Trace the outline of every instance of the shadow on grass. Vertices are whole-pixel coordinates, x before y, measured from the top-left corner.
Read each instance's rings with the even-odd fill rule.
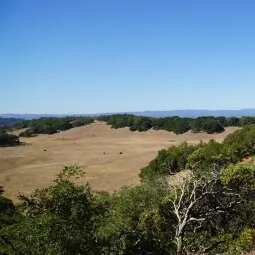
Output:
[[[27,143],[23,142],[18,142],[20,143],[6,144],[0,144],[0,148],[12,147],[23,146],[27,145]]]

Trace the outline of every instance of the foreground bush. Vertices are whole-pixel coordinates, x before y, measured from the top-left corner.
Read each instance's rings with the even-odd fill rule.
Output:
[[[162,254],[166,255],[175,254],[223,254],[240,254],[245,251],[251,251],[255,244],[254,232],[255,220],[254,214],[255,204],[255,194],[244,181],[239,183],[239,188],[235,189],[232,183],[236,178],[232,170],[226,170],[229,174],[213,171],[205,177],[198,177],[192,173],[186,176],[182,182],[174,184],[168,183],[165,179],[149,180],[141,185],[133,187],[125,187],[111,196],[106,193],[93,191],[87,183],[86,186],[75,184],[75,179],[82,176],[82,172],[78,167],[64,167],[52,186],[37,191],[30,197],[20,196],[21,203],[15,207],[9,200],[0,200],[1,219],[0,238],[0,254],[93,254]],[[253,175],[246,175],[245,179],[253,177],[251,182],[255,180]]]
[[[160,176],[170,174],[174,174],[180,171],[185,169],[188,162],[188,159],[191,154],[199,147],[197,146],[188,145],[187,143],[184,143],[179,146],[172,146],[167,149],[168,150],[162,149],[164,150],[159,151],[157,157],[153,160],[151,161],[147,167],[141,169],[140,176],[141,180],[152,179],[156,178]]]
[[[198,174],[203,175],[213,170],[225,168],[231,164],[235,164],[250,157],[255,154],[255,126],[248,126],[250,127],[245,127],[227,136],[223,142],[224,143],[219,143],[211,139],[208,143],[201,143],[195,146],[184,144],[169,147],[169,149],[159,151],[157,157],[149,163],[149,165],[141,169],[140,176],[141,180],[157,178],[161,176],[172,174],[182,170],[189,169]]]
[[[11,146],[19,144],[19,138],[17,136],[10,134],[8,134],[4,132],[0,132],[0,146]]]
[[[255,250],[255,167],[253,162],[247,159],[247,155],[252,156],[254,152],[253,143],[253,134],[255,127],[249,127],[230,135],[222,144],[212,141],[194,146],[184,144],[161,151],[155,159],[145,168],[141,172],[142,183],[138,186],[124,187],[110,195],[104,192],[95,192],[88,184],[78,185],[75,180],[82,177],[83,173],[80,168],[73,166],[64,168],[50,187],[35,191],[30,197],[20,196],[20,203],[16,206],[9,200],[0,195],[0,254],[52,254],[56,255],[69,254],[118,254],[122,255],[141,254],[181,255],[186,254],[230,254],[237,255]],[[167,177],[169,173],[173,175],[190,166],[190,170],[179,182],[171,183]],[[239,152],[232,157],[230,153],[234,148],[238,148],[239,138],[244,141]]]
[[[48,188],[38,190],[30,197],[20,196],[21,202],[19,209],[24,218],[21,222],[2,229],[0,234],[13,245],[6,244],[1,246],[1,251],[5,254],[17,254],[13,251],[18,251],[18,254],[100,254],[100,247],[96,231],[101,218],[105,215],[105,204],[99,200],[100,195],[91,190],[89,185],[82,186],[76,185],[72,182],[70,178],[81,176],[82,172],[79,168],[75,167],[65,167],[58,176],[53,185]]]

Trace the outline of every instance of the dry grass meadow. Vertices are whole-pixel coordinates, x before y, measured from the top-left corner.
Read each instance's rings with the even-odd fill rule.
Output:
[[[22,138],[21,140],[25,145],[14,147],[0,148],[0,183],[6,191],[5,195],[16,200],[18,193],[29,194],[36,189],[49,185],[64,165],[76,164],[82,167],[86,173],[85,182],[89,182],[93,188],[100,190],[112,191],[118,189],[124,185],[138,184],[139,180],[138,174],[141,168],[147,165],[157,154],[158,150],[186,141],[193,144],[198,143],[202,140],[207,141],[213,138],[218,141],[222,141],[226,136],[237,129],[233,127],[227,128],[224,133],[208,135],[203,133],[195,134],[190,132],[180,135],[176,135],[171,132],[150,130],[151,131],[141,133],[137,132],[132,132],[127,128],[119,129],[115,130],[101,122],[97,122],[88,126],[76,128],[67,131],[52,135],[41,135],[31,138]]]

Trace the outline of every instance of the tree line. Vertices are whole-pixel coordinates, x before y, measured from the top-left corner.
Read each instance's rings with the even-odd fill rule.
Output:
[[[36,119],[23,121],[15,120],[14,125],[8,127],[9,130],[13,130],[26,128],[26,131],[20,133],[20,137],[28,137],[40,134],[52,134],[69,129],[86,125],[93,123],[95,119],[102,121],[104,121],[113,128],[121,128],[128,127],[132,131],[138,131],[143,132],[151,129],[158,130],[164,130],[178,134],[184,133],[190,130],[193,132],[205,132],[209,134],[214,133],[219,133],[224,131],[225,127],[234,126],[242,127],[255,124],[255,117],[243,117],[239,118],[233,117],[213,117],[213,116],[193,118],[182,118],[177,116],[161,118],[155,118],[140,116],[129,114],[115,114],[113,115],[108,115],[96,117],[65,117],[61,118],[53,117]],[[7,123],[13,123],[11,121]]]
[[[226,127],[233,126],[237,126],[242,127],[248,125],[255,125],[255,117],[243,117],[239,118],[233,117],[213,117],[213,116],[193,118],[182,118],[177,116],[171,117],[159,118],[155,118],[140,116],[129,114],[117,114],[113,115],[109,115],[101,116],[96,119],[104,121],[113,128],[118,128],[129,127],[131,131],[147,131],[151,129],[160,130],[164,130],[173,132],[177,134],[181,134],[186,132],[190,130],[193,132],[205,132],[209,134],[214,133],[219,133],[224,131]]]
[[[156,159],[151,162],[147,168],[141,170],[141,184],[136,186],[124,187],[120,190],[110,194],[93,190],[89,184],[83,185],[77,184],[76,179],[85,177],[83,171],[77,166],[65,167],[57,176],[53,184],[49,187],[37,190],[30,196],[19,195],[20,202],[14,205],[11,200],[5,198],[0,189],[0,254],[62,254],[108,254],[124,255],[143,254],[167,255],[174,254],[228,254],[233,255],[242,254],[255,250],[255,164],[253,159],[255,151],[255,127],[245,127],[228,136],[222,144],[212,141],[194,146],[183,144],[160,151]],[[168,180],[170,176],[176,176],[181,169],[186,169],[186,174],[176,182]]]
[[[43,118],[20,122],[13,126],[15,130],[16,129],[21,129],[26,128],[26,130],[25,131],[20,133],[21,138],[22,137],[29,137],[34,136],[40,134],[53,134],[62,131],[68,130],[75,127],[78,127],[90,124],[94,122],[94,119],[90,117],[71,117],[57,118],[53,117],[51,118]]]
[[[209,171],[214,168],[223,168],[228,166],[231,164],[235,164],[246,158],[248,158],[255,154],[255,126],[247,126],[227,136],[222,143],[216,142],[215,140],[211,140],[207,143],[202,142],[197,145],[189,145],[186,143],[176,146],[172,146],[167,149],[160,150],[156,158],[149,163],[149,165],[141,169],[140,176],[142,180],[157,178],[159,176],[170,175],[175,174],[185,169],[190,169],[198,173],[201,168],[203,174],[206,167]]]

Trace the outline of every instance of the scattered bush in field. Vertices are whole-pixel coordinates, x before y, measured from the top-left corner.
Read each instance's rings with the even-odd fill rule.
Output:
[[[33,132],[32,134],[31,129],[30,131],[29,129],[25,131],[20,133],[19,136],[20,137],[32,137],[33,136]]]
[[[9,134],[5,132],[0,132],[0,146],[11,146],[19,144],[19,138],[16,136],[12,134]]]

